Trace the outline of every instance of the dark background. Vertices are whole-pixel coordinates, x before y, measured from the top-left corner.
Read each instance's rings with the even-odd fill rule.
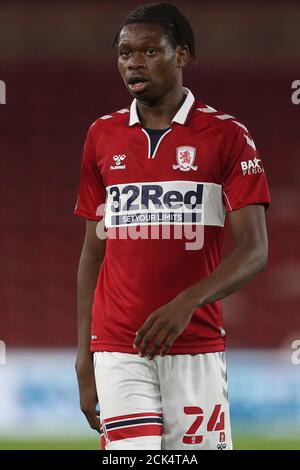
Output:
[[[115,34],[124,16],[141,3],[128,1],[25,1],[0,1],[0,79],[6,82],[8,103],[0,106],[0,193],[1,249],[0,282],[1,290],[0,337],[8,347],[56,346],[76,346],[76,271],[84,234],[85,221],[73,216],[79,179],[81,153],[88,127],[97,118],[128,105],[131,101],[118,74],[115,53],[111,46]],[[233,115],[248,127],[263,158],[272,196],[272,204],[267,214],[270,246],[269,267],[245,288],[224,301],[229,347],[282,347],[299,337],[300,275],[300,195],[299,191],[300,173],[300,107],[291,102],[291,83],[300,77],[299,53],[300,49],[300,3],[295,1],[228,1],[173,1],[190,20],[197,39],[197,61],[186,69],[184,81],[197,98],[219,110]]]

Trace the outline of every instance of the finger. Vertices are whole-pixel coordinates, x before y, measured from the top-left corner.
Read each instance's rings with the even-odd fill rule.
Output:
[[[155,320],[155,318],[151,315],[142,326],[138,331],[136,334],[136,335],[133,346],[134,349],[137,349],[139,346],[144,337],[144,336],[147,332],[152,326]]]
[[[99,419],[96,414],[95,412],[89,411],[83,411],[88,422],[91,428],[95,430],[100,433],[100,426]]]
[[[143,339],[140,346],[140,354],[143,358],[144,355],[146,355],[149,344],[152,343],[153,339],[155,342],[155,339],[162,327],[158,322],[157,322],[153,324],[153,325],[150,329],[146,334]]]
[[[161,351],[160,356],[163,357],[168,353],[170,348],[175,340],[177,338],[178,334],[172,331],[168,336],[165,341]]]
[[[156,355],[159,348],[163,346],[165,340],[167,339],[168,335],[163,329],[156,337],[154,341],[154,343],[149,353],[148,354],[148,359],[151,360],[152,360],[155,355]]]
[[[138,349],[138,348],[143,340],[144,337],[149,330],[152,326],[154,321],[154,318],[148,318],[147,320],[138,331],[136,334],[136,336],[134,342],[134,349]]]

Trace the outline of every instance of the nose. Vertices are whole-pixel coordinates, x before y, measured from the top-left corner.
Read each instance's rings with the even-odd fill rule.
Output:
[[[129,64],[128,65],[128,69],[131,70],[138,70],[143,69],[146,67],[144,58],[143,54],[139,54],[133,53],[130,58]]]

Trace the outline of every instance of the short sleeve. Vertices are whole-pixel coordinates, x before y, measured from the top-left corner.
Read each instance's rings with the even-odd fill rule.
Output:
[[[224,204],[227,212],[238,209],[251,204],[263,204],[266,208],[269,206],[271,199],[265,172],[263,167],[261,158],[257,150],[253,140],[245,126],[234,123],[229,123],[230,127],[224,139],[223,157],[222,180],[224,200]]]
[[[106,192],[104,187],[103,180],[97,165],[92,133],[93,129],[92,125],[88,132],[84,147],[82,159],[80,178],[80,182],[77,201],[74,212],[77,215],[85,217],[92,220],[101,220],[104,215],[97,215],[97,211],[101,213],[103,214],[103,210],[99,211],[99,207],[105,203]]]

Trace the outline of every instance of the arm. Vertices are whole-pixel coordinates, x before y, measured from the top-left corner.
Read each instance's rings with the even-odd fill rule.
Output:
[[[250,205],[230,213],[230,222],[236,246],[229,256],[223,260],[211,275],[181,293],[173,300],[150,315],[144,324],[137,333],[134,344],[135,349],[140,348],[140,353],[143,357],[146,353],[151,360],[162,346],[161,355],[165,355],[176,338],[182,333],[189,323],[196,308],[223,298],[238,290],[258,273],[266,267],[267,263],[268,245],[265,218],[265,208],[261,205]],[[147,347],[156,336],[152,349],[147,352]]]
[[[96,234],[97,221],[87,221],[85,238],[79,264],[78,275],[78,297],[77,301],[78,307],[78,349],[75,367],[76,371],[80,397],[80,406],[90,425],[95,430],[99,431],[99,421],[97,418],[95,408],[98,402],[95,381],[93,363],[93,356],[90,350],[91,326],[91,316],[94,294],[100,267],[105,254],[105,241],[99,239]]]

